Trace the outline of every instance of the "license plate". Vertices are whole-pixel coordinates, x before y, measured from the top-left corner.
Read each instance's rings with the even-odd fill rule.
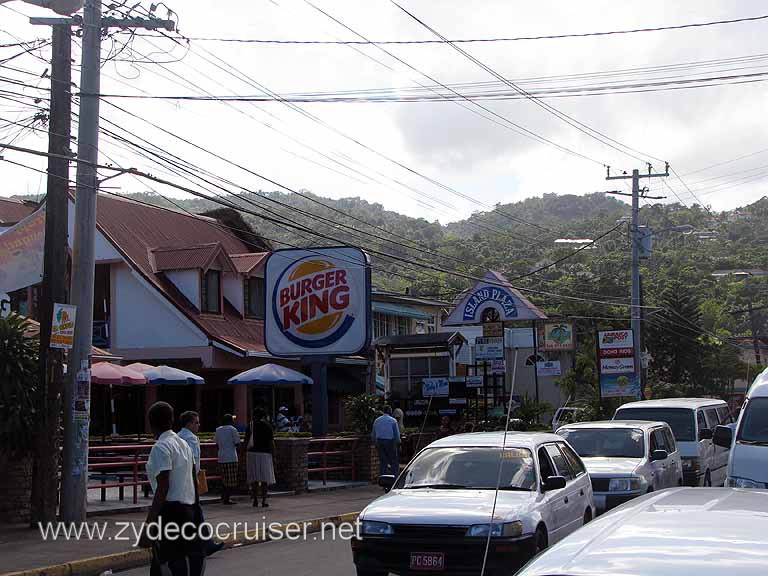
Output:
[[[410,558],[410,570],[433,571],[441,571],[445,569],[444,557],[444,553],[440,552],[432,552],[428,553],[418,552],[412,552]]]

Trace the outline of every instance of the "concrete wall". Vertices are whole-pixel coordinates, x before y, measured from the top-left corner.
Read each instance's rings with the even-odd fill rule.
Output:
[[[200,282],[200,274],[199,270],[176,270],[165,273],[168,278],[187,298],[199,311],[201,307]]]
[[[208,346],[208,340],[201,331],[158,292],[148,284],[126,264],[112,265],[112,284],[114,292],[114,300],[112,304],[112,347],[121,349],[140,348],[174,348]]]

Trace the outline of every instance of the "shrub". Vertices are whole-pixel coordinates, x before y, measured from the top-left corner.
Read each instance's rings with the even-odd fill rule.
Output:
[[[353,431],[358,434],[367,435],[371,434],[373,422],[377,418],[381,411],[382,405],[382,399],[380,396],[368,394],[359,394],[348,398],[345,403],[347,412],[350,418]]]

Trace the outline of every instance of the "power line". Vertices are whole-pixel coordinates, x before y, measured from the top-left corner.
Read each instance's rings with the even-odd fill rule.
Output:
[[[542,40],[594,37],[675,30],[758,21],[767,19],[768,15],[761,15],[752,17],[664,26],[581,33],[512,37],[451,39],[450,43],[488,43]],[[430,39],[418,40],[344,41],[314,40],[268,39],[205,37],[190,37],[187,39],[195,41],[224,42],[251,44],[272,44],[325,45],[420,45],[439,44],[443,41]]]

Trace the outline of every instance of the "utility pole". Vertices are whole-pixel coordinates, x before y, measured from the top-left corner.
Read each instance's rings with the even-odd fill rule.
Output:
[[[175,30],[175,23],[169,20],[132,18],[122,20],[110,18],[103,21],[101,14],[101,0],[86,0],[84,10],[81,66],[77,180],[75,210],[75,229],[73,253],[72,302],[77,308],[76,322],[73,347],[70,353],[64,412],[65,427],[64,436],[64,464],[62,474],[61,515],[64,522],[83,522],[86,517],[86,497],[90,394],[90,357],[92,345],[92,331],[95,260],[96,212],[98,177],[95,166],[98,162],[99,109],[100,91],[100,55],[102,30],[106,27],[158,29]]]
[[[55,303],[67,303],[68,213],[69,162],[65,158],[70,155],[71,107],[71,31],[69,18],[32,18],[31,24],[52,25],[51,95],[49,117],[49,151],[47,180],[44,258],[44,269],[40,302],[40,349],[39,354],[40,368],[39,379],[41,391],[38,409],[38,425],[35,441],[32,494],[32,522],[55,522],[57,513],[60,409],[63,390],[63,350],[50,348],[53,308]]]
[[[748,306],[753,343],[754,351],[757,365],[762,365],[762,361],[760,348],[759,327],[756,316],[754,313],[753,305],[751,301],[749,301]]]
[[[639,169],[633,169],[631,176],[625,173],[617,176],[611,176],[609,167],[606,180],[617,180],[632,179],[632,212],[630,229],[631,247],[631,268],[632,276],[631,299],[631,326],[633,337],[633,352],[635,371],[635,376],[641,386],[641,396],[645,393],[642,387],[641,344],[640,293],[640,245],[641,239],[639,221],[639,202],[641,193],[640,178],[669,177],[669,166],[668,162],[664,173],[652,173],[650,164],[648,168],[648,173],[641,176]]]

